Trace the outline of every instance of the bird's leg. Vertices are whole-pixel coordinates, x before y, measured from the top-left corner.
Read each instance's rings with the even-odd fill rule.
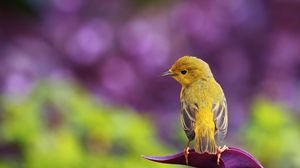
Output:
[[[189,147],[190,141],[189,139],[184,150],[184,155],[186,163],[186,165],[188,165],[188,161]]]
[[[225,145],[222,147],[218,147],[217,150],[217,154],[216,152],[217,158],[217,164],[219,165],[220,160],[221,156],[221,153],[228,149],[230,149]]]

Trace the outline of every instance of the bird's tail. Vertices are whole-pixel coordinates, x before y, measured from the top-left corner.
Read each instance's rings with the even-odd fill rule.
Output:
[[[214,136],[214,132],[213,128],[212,130],[208,129],[210,128],[196,127],[195,132],[196,132],[195,141],[195,148],[196,152],[202,153],[207,152],[211,154],[215,154],[217,149],[217,147]]]

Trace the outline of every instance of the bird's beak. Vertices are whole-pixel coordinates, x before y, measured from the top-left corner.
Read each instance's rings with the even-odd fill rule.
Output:
[[[161,74],[162,77],[167,76],[174,76],[175,74],[169,70]]]

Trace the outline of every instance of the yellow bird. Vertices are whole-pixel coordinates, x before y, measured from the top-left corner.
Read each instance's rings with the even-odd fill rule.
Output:
[[[188,139],[188,142],[184,151],[186,162],[188,165],[188,155],[189,145],[192,140],[196,140],[194,147],[196,152],[203,153],[205,152],[217,155],[217,163],[219,164],[221,153],[228,148],[225,146],[219,147],[216,142],[221,142],[224,138],[226,136],[228,124],[227,109],[227,105],[225,96],[221,87],[216,81],[207,63],[200,59],[192,56],[183,56],[176,61],[168,71],[162,74],[162,76],[171,76],[182,85],[180,96],[180,120],[183,128]]]

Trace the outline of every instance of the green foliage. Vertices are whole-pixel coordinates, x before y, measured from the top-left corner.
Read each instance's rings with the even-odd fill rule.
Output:
[[[37,84],[31,96],[26,100],[19,102],[14,101],[8,98],[3,98],[3,107],[2,120],[0,127],[2,139],[2,144],[16,144],[20,150],[20,154],[15,158],[8,157],[0,160],[0,168],[11,167],[38,168],[80,168],[84,167],[88,168],[123,167],[166,167],[168,166],[152,163],[141,158],[141,154],[152,155],[169,154],[171,151],[166,146],[159,142],[154,128],[150,122],[144,117],[128,109],[113,107],[104,105],[80,88],[67,83],[49,81],[45,81]]]
[[[243,132],[245,134],[246,146],[250,152],[260,160],[265,167],[279,168],[300,167],[300,152],[299,154],[300,148],[299,144],[300,136],[300,131],[299,126],[295,119],[291,115],[292,113],[282,106],[277,104],[272,103],[266,100],[260,99],[255,102],[253,106],[252,117],[250,121]]]

